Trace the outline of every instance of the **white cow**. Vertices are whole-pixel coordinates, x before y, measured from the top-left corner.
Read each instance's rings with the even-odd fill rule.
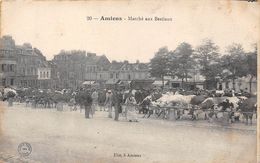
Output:
[[[186,96],[182,95],[177,95],[170,93],[165,93],[167,94],[163,94],[161,98],[160,98],[154,102],[152,103],[159,106],[172,106],[179,103],[186,104],[190,104],[191,100],[195,95],[190,95]]]
[[[4,97],[7,97],[8,92],[13,92],[16,96],[17,94],[16,90],[15,90],[11,88],[4,88]]]

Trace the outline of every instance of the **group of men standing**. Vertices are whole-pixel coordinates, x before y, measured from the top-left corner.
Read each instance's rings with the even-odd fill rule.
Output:
[[[93,114],[94,114],[95,110],[97,107],[99,103],[98,93],[95,89],[92,93],[90,89],[81,88],[75,97],[76,102],[83,106],[85,110],[85,118],[90,118],[90,113]],[[122,91],[115,89],[112,91],[113,90],[108,90],[106,93],[105,97],[104,106],[102,107],[107,107],[108,111],[108,117],[111,118],[112,118],[112,108],[114,105],[115,113],[114,120],[117,121],[118,121],[120,111],[121,112],[123,100],[123,96]]]

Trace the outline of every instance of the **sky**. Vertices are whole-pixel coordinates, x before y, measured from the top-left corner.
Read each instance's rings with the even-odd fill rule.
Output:
[[[142,62],[148,62],[160,47],[167,46],[169,50],[174,50],[180,43],[185,42],[189,43],[194,47],[198,46],[206,38],[212,39],[221,48],[221,52],[225,53],[225,47],[233,43],[241,43],[246,51],[252,50],[252,44],[257,42],[259,38],[260,5],[256,3],[251,3],[244,1],[223,1],[201,0],[194,1],[190,0],[162,1],[44,1],[17,1],[6,1],[2,2],[1,29],[1,35],[11,35],[15,40],[18,45],[28,42],[34,47],[40,49],[47,59],[51,59],[62,50],[83,50],[101,55],[105,54],[109,60],[116,60],[120,61],[127,60],[134,63],[137,59]],[[172,18],[172,21],[100,21],[98,20],[86,21],[87,16],[99,18],[102,16],[110,16],[127,18],[129,16],[154,17],[163,17]]]

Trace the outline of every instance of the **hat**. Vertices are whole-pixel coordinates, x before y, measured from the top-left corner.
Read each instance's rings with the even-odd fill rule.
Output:
[[[111,93],[113,91],[109,90],[108,89],[108,93]]]

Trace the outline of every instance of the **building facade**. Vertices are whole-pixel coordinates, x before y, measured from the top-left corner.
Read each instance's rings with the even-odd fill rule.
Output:
[[[221,80],[217,83],[217,89],[220,90],[229,90],[234,89],[236,93],[237,92],[241,92],[242,91],[254,94],[258,93],[257,92],[257,78],[255,77],[252,78],[250,83],[250,76],[245,76],[247,77],[242,77],[235,80],[235,84],[231,79],[227,79]]]
[[[53,87],[52,85],[51,72],[51,68],[47,66],[43,67],[39,67],[37,70],[38,79],[37,77],[38,83],[38,88],[43,89],[48,89]]]
[[[129,63],[128,61],[120,62],[112,61],[111,65],[107,73],[108,80],[106,82],[107,85],[119,84],[120,85],[131,88],[138,88],[142,87],[142,83],[147,83],[147,81],[151,81],[150,76],[148,65],[144,63],[139,63],[138,61],[135,63]]]
[[[7,86],[14,86],[16,83],[15,79],[16,73],[17,60],[15,56],[15,43],[13,39],[9,36],[5,36],[0,39],[0,86],[4,87]]]
[[[94,81],[101,82],[109,79],[108,73],[107,73],[111,65],[110,61],[108,59],[105,55],[98,56],[94,53],[87,53],[86,62],[86,69],[85,80],[88,81]]]
[[[169,88],[175,88],[173,89],[180,88],[184,88],[190,90],[192,90],[196,88],[203,89],[205,89],[205,77],[201,75],[199,69],[193,69],[189,71],[189,79],[188,77],[186,82],[186,79],[183,79],[183,82],[182,79],[176,77],[167,79],[167,82],[166,82]]]
[[[24,44],[21,46],[17,46],[17,50],[16,54],[17,60],[17,74],[18,86],[21,87],[28,87],[37,88],[38,86],[37,82],[38,80],[38,68],[42,67],[47,62],[46,59],[38,49],[34,48],[29,44]]]
[[[37,73],[37,69],[47,62],[46,59],[41,52],[37,49],[32,47],[29,43],[25,43],[22,45],[16,45],[15,42],[11,36],[3,36],[0,41],[0,50],[1,78],[1,86],[25,87],[37,87],[37,80],[38,76]]]
[[[56,80],[57,85],[57,89],[65,88],[76,89],[81,86],[85,79],[86,61],[86,51],[75,50],[73,51],[61,51],[59,54],[55,55],[53,60],[52,61],[56,66],[57,79]]]
[[[116,79],[123,81],[142,80],[147,79],[150,77],[149,73],[149,69],[147,64],[137,62],[135,63],[130,63],[127,61],[123,61],[125,62],[112,62],[111,66],[108,73],[109,73],[109,79],[113,79],[118,80]]]

